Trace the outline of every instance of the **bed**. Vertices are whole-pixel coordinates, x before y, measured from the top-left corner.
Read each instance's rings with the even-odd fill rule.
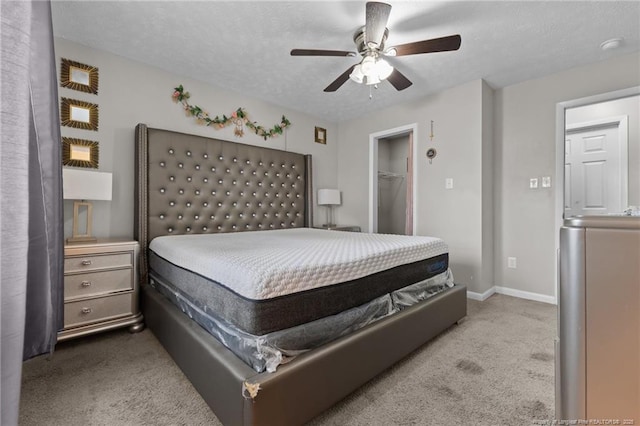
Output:
[[[374,234],[360,234],[312,229],[312,165],[311,156],[151,128],[141,123],[136,128],[136,213],[134,234],[141,246],[140,272],[142,309],[149,327],[222,422],[229,425],[280,424],[301,424],[311,419],[414,350],[466,316],[466,289],[459,285],[444,289],[409,307],[376,317],[357,330],[335,336],[328,343],[303,351],[290,362],[267,369],[249,363],[231,347],[226,347],[193,319],[195,310],[207,311],[200,306],[189,308],[170,300],[174,294],[188,301],[188,288],[200,289],[206,286],[200,281],[209,279],[203,271],[182,271],[167,250],[182,239],[186,247],[197,245],[194,241],[214,240],[215,247],[233,234],[252,239],[284,235],[317,240],[342,247],[345,243],[332,241],[341,235],[349,241],[377,238]],[[292,295],[276,293],[271,302],[249,303],[254,299],[227,285],[211,286],[212,299],[225,300],[211,309],[215,316],[227,306],[235,306],[236,312],[249,312],[244,319],[232,317],[244,331],[259,335],[299,328],[358,307],[406,288],[407,283],[428,283],[442,275],[448,254],[439,252],[431,256],[381,270],[354,274],[316,288],[316,279],[302,278],[298,282],[312,286]],[[359,281],[375,282],[373,293],[363,295]],[[271,280],[277,284],[289,273],[283,272]],[[212,282],[225,280],[215,276]],[[400,257],[407,258],[405,250]]]

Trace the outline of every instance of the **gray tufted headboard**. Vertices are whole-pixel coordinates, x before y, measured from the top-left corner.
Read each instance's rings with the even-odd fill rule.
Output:
[[[164,130],[148,128],[145,124],[137,124],[136,129],[136,168],[134,237],[141,245],[140,276],[144,284],[147,277],[147,248],[153,238],[164,235],[195,234],[305,227],[312,225],[312,197],[311,156]]]

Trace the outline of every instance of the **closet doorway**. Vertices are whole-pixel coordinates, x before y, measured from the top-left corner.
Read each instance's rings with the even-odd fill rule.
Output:
[[[409,235],[415,235],[415,216],[414,212],[415,200],[414,182],[415,178],[415,151],[414,142],[416,131],[416,124],[377,133],[370,136],[370,232],[390,234]]]

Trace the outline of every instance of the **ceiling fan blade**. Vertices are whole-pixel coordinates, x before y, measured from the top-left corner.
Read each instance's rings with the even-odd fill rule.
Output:
[[[357,64],[354,64],[342,74],[328,86],[324,89],[324,92],[334,92],[339,88],[348,80],[350,75]]]
[[[395,69],[387,79],[394,87],[395,89],[399,91],[403,90],[407,88],[413,84],[409,79],[396,69]]]
[[[386,27],[391,9],[391,5],[379,2],[366,2],[366,9],[365,42],[368,46],[371,42],[376,46],[380,46]]]
[[[292,57],[293,56],[330,56],[351,57],[355,57],[357,53],[350,51],[327,50],[309,49],[292,49],[290,53]]]
[[[395,49],[395,56],[403,56],[417,54],[459,50],[461,43],[461,38],[459,34],[450,36],[399,45],[392,48],[390,50]]]

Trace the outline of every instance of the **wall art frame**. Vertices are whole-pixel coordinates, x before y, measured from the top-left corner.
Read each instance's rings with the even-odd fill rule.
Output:
[[[64,126],[96,131],[98,130],[99,115],[98,106],[99,105],[83,101],[63,97],[61,100],[60,114],[61,118],[61,124]]]
[[[314,134],[315,142],[318,143],[322,144],[326,144],[327,139],[327,134],[326,129],[319,127],[316,126],[315,129]]]
[[[75,90],[94,94],[98,94],[99,76],[98,68],[90,65],[84,64],[61,57],[60,82],[61,86]]]
[[[99,164],[99,143],[95,141],[74,138],[62,137],[62,158],[63,166],[67,166],[98,169]]]

